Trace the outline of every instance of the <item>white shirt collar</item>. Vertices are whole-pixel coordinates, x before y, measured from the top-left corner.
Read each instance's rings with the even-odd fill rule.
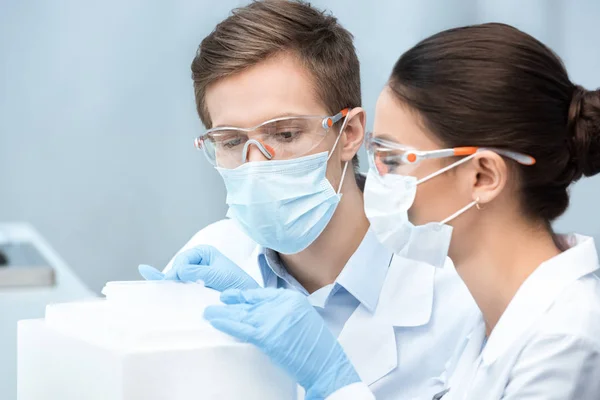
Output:
[[[304,294],[309,295],[305,288],[287,271],[278,253],[271,249],[260,246],[258,246],[256,254],[257,260],[259,264],[265,286],[269,286],[269,284],[276,277],[286,282],[290,286]]]
[[[334,283],[318,290],[308,297],[314,306],[324,308],[327,302],[337,291],[337,286],[341,286],[353,296],[370,311],[374,312],[377,306],[381,289],[384,283],[393,254],[380,243],[372,231],[368,230],[360,245],[351,257]],[[307,295],[306,290],[289,274],[279,259],[272,250],[259,246],[255,253],[260,264],[260,257],[264,257],[268,268],[261,268],[263,282],[269,282],[270,274],[274,274]]]
[[[561,237],[571,248],[541,264],[523,283],[513,298],[492,332],[482,353],[482,359],[485,364],[490,365],[509,348],[511,344],[524,334],[541,315],[546,312],[563,290],[573,282],[599,269],[598,257],[593,238],[577,235]],[[480,325],[479,329],[486,329]]]

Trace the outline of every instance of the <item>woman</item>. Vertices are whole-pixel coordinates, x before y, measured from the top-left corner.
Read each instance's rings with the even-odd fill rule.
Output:
[[[561,60],[540,42],[512,27],[495,23],[447,30],[422,41],[399,58],[377,103],[374,130],[367,142],[371,165],[365,189],[365,207],[374,230],[385,244],[397,251],[413,246],[425,247],[436,256],[449,255],[481,310],[442,378],[446,389],[434,398],[453,399],[600,399],[600,282],[594,272],[600,269],[593,239],[578,235],[555,236],[550,224],[568,208],[568,185],[582,177],[600,173],[600,91],[588,91],[570,82]],[[255,343],[293,376],[307,389],[307,399],[369,399],[373,397],[357,376],[345,354],[304,297],[284,290],[261,289],[245,291],[226,291],[222,298],[227,305],[208,309],[205,316],[216,327],[243,340]]]

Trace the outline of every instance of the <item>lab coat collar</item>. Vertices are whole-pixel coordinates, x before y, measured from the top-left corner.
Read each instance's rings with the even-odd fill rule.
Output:
[[[381,290],[385,280],[392,256],[392,252],[388,250],[377,240],[376,236],[372,231],[368,230],[360,245],[350,258],[335,282],[320,289],[309,296],[309,300],[313,306],[324,308],[329,300],[336,292],[339,286],[344,288],[373,314],[377,306]],[[306,291],[294,277],[289,274],[273,250],[258,246],[253,257],[257,260],[261,270],[262,280],[265,286],[274,286],[273,274],[303,293],[309,295]],[[261,262],[260,258],[264,258],[265,262]]]
[[[577,235],[561,237],[571,248],[543,263],[528,277],[519,289],[493,330],[482,353],[482,360],[485,365],[490,365],[495,361],[520,337],[531,327],[552,304],[565,288],[582,277],[599,270],[598,257],[593,238]],[[479,329],[486,329],[480,325]]]
[[[364,304],[360,305],[348,320],[339,336],[338,340],[356,369],[363,382],[370,385],[387,375],[398,367],[398,357],[395,327],[415,327],[424,325],[428,323],[432,315],[435,268],[431,265],[394,255],[387,271],[379,296],[378,303],[374,313],[368,309]]]
[[[385,248],[378,240],[373,232],[369,229],[363,240],[342,271],[335,282],[343,287],[366,307],[371,313],[375,312],[391,261],[393,253]]]
[[[472,381],[474,370],[473,366],[475,362],[481,354],[482,346],[485,341],[485,322],[481,314],[478,309],[470,318],[465,332],[468,332],[463,341],[459,343],[453,356],[446,365],[446,371],[448,381],[445,386],[450,389],[458,386],[462,383]]]
[[[378,306],[376,312],[376,316],[385,320],[394,326],[403,327],[415,327],[425,325],[430,321],[433,307],[435,267],[430,264],[396,255],[392,259],[381,293]],[[445,268],[452,268],[451,263],[448,259]]]

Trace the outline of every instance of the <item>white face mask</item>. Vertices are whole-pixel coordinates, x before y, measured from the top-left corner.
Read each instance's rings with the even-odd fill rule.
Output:
[[[257,243],[283,254],[295,254],[305,249],[315,241],[329,223],[342,197],[341,189],[349,162],[345,162],[337,192],[332,186],[326,176],[327,164],[337,145],[347,121],[345,120],[330,152],[323,152],[289,160],[258,161],[245,163],[234,169],[216,168],[224,180],[227,191],[226,201],[229,206],[227,216],[235,220],[245,233]]]
[[[473,201],[441,222],[434,222],[416,226],[409,221],[408,211],[413,204],[416,194],[417,186],[435,177],[472,159],[475,155],[471,155],[436,172],[420,180],[414,177],[395,174],[388,174],[381,176],[374,168],[370,168],[367,177],[364,193],[364,205],[366,214],[371,224],[371,228],[382,244],[397,254],[442,268],[447,258],[453,228],[448,223],[477,204]]]

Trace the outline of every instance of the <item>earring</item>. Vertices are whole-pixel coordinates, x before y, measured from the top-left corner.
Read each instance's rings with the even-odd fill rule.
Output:
[[[480,199],[478,196],[475,201],[476,208],[481,211],[482,210],[484,210],[484,206],[483,208],[480,204],[479,205]]]

